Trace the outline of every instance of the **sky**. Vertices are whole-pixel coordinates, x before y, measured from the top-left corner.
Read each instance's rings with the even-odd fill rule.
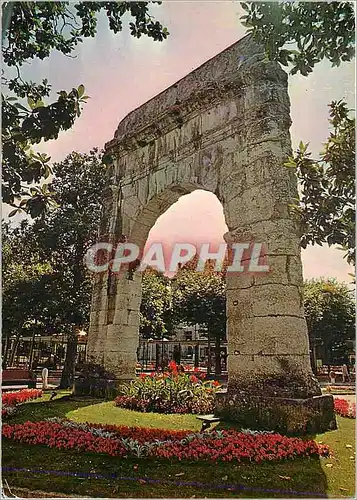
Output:
[[[230,1],[181,1],[177,2],[165,1],[159,6],[151,6],[151,12],[170,32],[169,38],[161,43],[144,38],[133,39],[127,29],[117,36],[108,30],[106,18],[102,16],[98,25],[98,36],[94,39],[86,39],[77,50],[75,59],[55,53],[45,61],[34,61],[23,68],[24,76],[35,81],[47,78],[53,86],[54,91],[65,90],[84,84],[90,98],[81,116],[70,131],[62,133],[56,141],[50,141],[41,145],[41,149],[51,155],[52,161],[59,161],[72,151],[86,152],[95,146],[101,147],[112,138],[119,123],[129,112],[138,107],[244,36],[245,29],[240,23],[239,18],[242,12],[238,3]],[[328,111],[327,104],[333,100],[345,99],[350,107],[354,107],[355,84],[353,63],[345,63],[338,68],[331,68],[329,63],[323,62],[316,66],[313,73],[307,77],[296,75],[289,78],[289,91],[293,124],[291,128],[293,147],[297,147],[299,141],[309,142],[312,153],[317,156],[328,135]],[[203,191],[195,191],[189,195],[183,196],[162,215],[151,230],[148,241],[161,241],[168,245],[180,240],[195,244],[203,242],[220,242],[227,229],[221,204],[214,194]],[[325,247],[310,247],[302,252],[304,278],[333,277],[350,283],[352,269],[343,258],[343,251]]]

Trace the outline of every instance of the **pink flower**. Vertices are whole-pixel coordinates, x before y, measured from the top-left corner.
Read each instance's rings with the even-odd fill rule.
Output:
[[[356,407],[355,403],[351,403],[348,401],[344,399],[340,398],[336,398],[335,400],[334,398],[334,409],[337,414],[343,417],[356,419]]]

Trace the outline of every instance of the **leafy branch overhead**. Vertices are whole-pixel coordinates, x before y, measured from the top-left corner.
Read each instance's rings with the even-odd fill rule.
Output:
[[[24,81],[21,76],[21,66],[35,59],[42,60],[50,56],[54,50],[70,57],[79,44],[87,38],[96,36],[99,16],[103,13],[107,17],[109,29],[115,33],[122,32],[124,24],[123,20],[124,16],[132,36],[139,38],[144,35],[155,41],[163,41],[169,34],[167,30],[149,14],[149,5],[161,2],[116,2],[3,2],[3,60],[7,68],[2,79],[7,89],[2,108],[3,166],[3,201],[15,207],[12,215],[23,209],[34,218],[52,205],[52,196],[46,188],[33,188],[34,183],[38,185],[52,174],[49,157],[34,151],[32,146],[41,142],[58,138],[60,132],[70,129],[81,113],[83,105],[88,99],[83,85],[68,92],[63,90],[57,92],[57,100],[48,104],[45,98],[49,98],[52,89],[46,78],[40,83]],[[16,76],[9,76],[13,67],[16,71]]]
[[[324,59],[330,61],[333,66],[338,66],[344,61],[351,61],[355,54],[355,16],[353,2],[250,2],[240,4],[246,13],[240,19],[257,43],[265,47],[268,60],[276,60],[284,66],[291,66],[291,74],[300,73],[305,76],[312,72],[315,65]]]
[[[293,207],[300,217],[302,233],[301,244],[304,249],[310,244],[316,244],[321,245],[325,242],[329,245],[338,244],[346,253],[347,262],[355,265],[355,124],[355,120],[344,101],[330,103],[330,123],[333,129],[328,138],[318,160],[314,160],[308,150],[308,145],[301,142],[294,156],[289,159],[285,166],[296,169],[301,188],[300,205]]]
[[[64,54],[71,54],[78,45],[83,42],[83,38],[95,37],[97,33],[98,16],[103,10],[107,17],[109,29],[115,33],[121,32],[123,28],[122,17],[128,13],[134,20],[129,22],[130,34],[137,38],[146,35],[156,41],[161,41],[167,37],[168,31],[149,14],[149,2],[80,2],[76,3],[66,2],[16,2],[13,6],[12,15],[8,33],[7,44],[3,51],[4,62],[9,66],[21,65],[30,59],[38,58],[42,60],[49,56],[54,49]],[[159,4],[162,2],[150,2]]]
[[[27,93],[28,110],[16,97],[8,97],[3,99],[2,114],[3,164],[3,201],[17,208],[9,215],[13,215],[20,210],[25,209],[34,218],[47,208],[53,205],[52,196],[46,185],[40,186],[33,186],[40,183],[41,179],[47,179],[53,173],[49,163],[50,157],[43,153],[38,153],[33,150],[32,145],[37,144],[42,140],[56,139],[61,131],[70,129],[81,112],[81,105],[87,100],[88,96],[84,96],[84,88],[82,84],[78,89],[74,89],[68,94],[64,91],[59,92],[59,99],[54,103],[46,106],[39,93],[32,90]]]

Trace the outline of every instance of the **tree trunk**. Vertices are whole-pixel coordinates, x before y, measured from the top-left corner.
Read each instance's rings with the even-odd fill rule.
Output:
[[[32,367],[33,355],[34,350],[35,334],[36,331],[35,326],[34,328],[31,341],[30,348],[29,358],[28,367],[31,371]]]
[[[208,360],[207,371],[207,375],[208,377],[211,373],[211,337],[210,331],[208,328],[208,343]]]
[[[220,334],[218,333],[216,334],[215,343],[215,375],[221,375],[221,341]]]
[[[194,367],[197,368],[199,367],[199,344],[197,344],[195,345],[194,354]]]
[[[328,365],[334,365],[335,363],[333,359],[333,351],[332,353],[333,343],[330,339],[328,339],[323,341],[323,351],[324,355],[323,364]]]
[[[78,323],[76,325],[69,334],[67,342],[67,347],[66,356],[60,382],[60,388],[72,388],[74,383],[75,371],[75,366],[77,351],[77,346],[78,338],[77,334],[81,325],[77,321],[79,320],[73,320],[73,323]],[[84,251],[85,246],[83,241],[78,235],[75,246],[75,259],[73,281],[73,296],[76,296],[76,292],[79,291],[84,279],[83,257],[85,252]],[[76,316],[76,308],[72,312]]]
[[[4,350],[4,353],[2,363],[2,368],[5,369],[6,369],[7,365],[8,354],[9,348],[9,335],[7,335],[6,338]]]
[[[158,371],[159,367],[163,364],[161,363],[162,357],[161,355],[160,357],[160,345],[158,344],[156,344],[155,349],[155,370]],[[161,360],[160,359],[161,357]]]
[[[75,365],[77,350],[77,327],[72,330],[72,332],[68,335],[66,356],[64,366],[61,377],[60,386],[58,386],[62,389],[72,388],[74,383],[75,369]]]
[[[316,347],[314,344],[310,344],[311,350],[310,356],[310,360],[312,368],[313,373],[316,375],[317,373],[316,353]]]

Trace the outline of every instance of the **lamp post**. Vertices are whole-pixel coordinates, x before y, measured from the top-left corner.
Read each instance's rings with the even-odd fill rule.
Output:
[[[194,355],[194,367],[197,368],[199,367],[199,340],[197,337],[197,324],[195,324],[195,342],[196,340]]]
[[[85,361],[86,357],[87,341],[88,340],[84,338],[87,336],[87,332],[86,332],[83,330],[79,330],[78,333],[79,345],[84,344],[83,355],[83,361]]]

